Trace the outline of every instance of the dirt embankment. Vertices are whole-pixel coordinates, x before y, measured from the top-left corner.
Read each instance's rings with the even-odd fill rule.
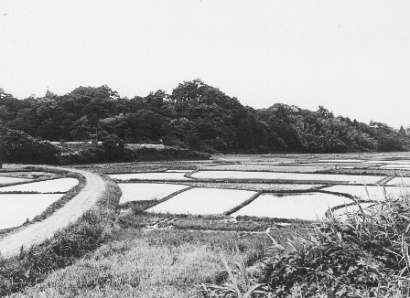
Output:
[[[100,175],[80,170],[55,167],[44,167],[49,169],[71,171],[83,175],[86,180],[86,185],[80,192],[65,205],[43,221],[35,223],[17,230],[9,235],[0,240],[0,251],[1,255],[7,257],[19,253],[21,246],[28,247],[32,245],[41,243],[48,238],[52,237],[56,231],[61,229],[74,222],[81,217],[83,213],[93,207],[99,198],[104,192],[106,188],[106,183]]]

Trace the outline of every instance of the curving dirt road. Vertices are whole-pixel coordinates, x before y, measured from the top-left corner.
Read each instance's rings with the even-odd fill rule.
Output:
[[[19,253],[22,245],[26,248],[34,244],[38,244],[53,236],[56,231],[65,227],[70,223],[76,221],[84,212],[92,207],[103,193],[106,187],[106,184],[102,177],[97,174],[92,173],[76,169],[72,169],[57,167],[50,167],[48,166],[44,168],[63,170],[74,172],[83,175],[86,179],[86,185],[81,191],[61,208],[54,212],[51,216],[40,222],[35,223],[26,227],[21,228],[0,240],[0,252],[3,257],[8,257]]]

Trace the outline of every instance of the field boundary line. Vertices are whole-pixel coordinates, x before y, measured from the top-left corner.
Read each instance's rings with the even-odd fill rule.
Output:
[[[4,184],[0,185],[0,191],[1,193],[1,188],[11,186],[17,186],[22,185],[35,183],[47,181],[55,180],[63,178],[76,178],[74,177],[66,177],[62,176],[63,177],[55,177],[48,179],[37,179],[39,180],[28,178],[22,178],[25,179],[29,179],[32,181],[26,181],[14,183],[8,184]],[[68,173],[67,171],[64,173]],[[61,173],[59,174],[61,175]]]
[[[260,191],[251,196],[251,197],[240,204],[227,211],[221,214],[228,216],[237,211],[241,209],[252,202],[260,196],[265,191]]]
[[[172,198],[180,194],[193,188],[196,188],[192,186],[189,186],[185,188],[175,192],[171,194],[166,196],[163,198],[159,200],[157,200],[158,203],[151,207],[149,208],[151,208]]]
[[[325,217],[330,218],[333,214],[334,211],[339,209],[355,205],[360,206],[361,203],[373,203],[375,204],[368,207],[371,207],[376,205],[380,205],[386,203],[382,201],[370,200],[357,199],[353,202],[348,204],[338,205],[330,208],[326,211],[325,216]]]
[[[185,174],[184,177],[196,180],[198,180],[198,178],[194,177],[192,177],[192,175],[200,171],[197,169],[196,169],[190,172]]]
[[[352,201],[356,201],[356,200],[360,199],[360,198],[353,195],[347,193],[335,192],[328,191],[321,189],[319,190],[316,191],[316,192],[328,194],[339,196],[345,197],[352,200]]]
[[[387,186],[385,185],[396,177],[393,176],[388,176],[384,178],[377,182],[377,184],[379,184],[381,186]]]

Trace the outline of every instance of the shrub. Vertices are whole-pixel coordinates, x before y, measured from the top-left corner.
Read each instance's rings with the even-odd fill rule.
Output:
[[[7,129],[1,137],[0,148],[0,154],[2,157],[4,162],[29,163],[56,163],[57,161],[58,148],[47,141],[44,141],[34,138],[23,132],[15,130]]]
[[[391,200],[387,199],[376,208],[365,210],[359,208],[359,212],[347,215],[345,221],[338,218],[332,217],[319,224],[315,225],[308,236],[296,238],[290,242],[291,249],[286,249],[280,245],[272,238],[273,246],[265,257],[262,268],[259,273],[260,277],[250,279],[249,285],[258,285],[258,291],[245,297],[408,297],[410,286],[410,258],[409,253],[410,233],[410,201],[408,197],[404,197],[398,200]],[[220,286],[216,292],[209,291],[205,293],[206,297],[243,297],[231,291],[236,285],[232,280],[229,284]]]

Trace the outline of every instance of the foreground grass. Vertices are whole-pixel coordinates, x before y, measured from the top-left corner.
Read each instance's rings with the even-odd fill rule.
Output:
[[[410,199],[407,195],[399,199],[393,200],[387,199],[376,208],[372,208],[347,215],[347,219],[343,220],[334,217],[327,220],[307,234],[292,241],[293,247],[289,250],[272,238],[271,247],[256,275],[251,273],[243,266],[239,266],[239,270],[234,271],[235,266],[226,265],[230,280],[222,284],[208,284],[203,287],[203,295],[209,298],[230,297],[286,297],[290,298],[305,297],[388,297],[398,298],[410,296]]]
[[[257,266],[267,252],[265,248],[270,246],[271,240],[265,233],[246,232],[240,229],[240,225],[227,221],[227,217],[219,216],[202,217],[198,216],[187,216],[157,215],[145,213],[121,215],[117,223],[121,228],[115,230],[108,242],[66,268],[53,272],[41,282],[25,289],[22,293],[15,293],[10,297],[188,297],[203,297],[201,284],[222,284],[228,280],[229,275],[222,261],[223,258],[231,267],[237,262],[242,262],[247,266]],[[282,245],[287,246],[287,241],[299,232],[305,233],[306,225],[297,225],[275,228],[272,223],[262,219],[258,223],[251,219],[247,223],[255,225],[253,230],[272,227],[271,233]]]
[[[161,228],[170,227],[181,230],[198,230],[227,231],[250,232],[260,232],[265,231],[270,228],[275,237],[282,239],[296,235],[303,235],[310,229],[309,225],[311,222],[293,219],[286,219],[264,218],[240,216],[235,219],[229,216],[219,215],[208,215],[210,216],[180,214],[182,215],[169,214],[151,213],[140,211],[147,205],[149,206],[151,201],[140,201],[131,207],[133,209],[120,217],[119,222],[123,228],[144,228],[154,226]],[[284,223],[290,223],[290,226],[284,228],[280,225]]]
[[[15,294],[11,297],[160,297],[197,297],[201,296],[199,283],[220,283],[227,278],[227,273],[221,261],[221,254],[232,265],[243,257],[248,266],[252,265],[264,255],[263,246],[268,244],[269,238],[265,235],[260,234],[241,237],[235,232],[184,231],[178,230],[157,230],[150,232],[144,232],[140,229],[129,228],[119,231],[114,240],[102,246],[95,251],[73,265],[53,273],[43,282],[33,287],[27,289],[22,293]]]

